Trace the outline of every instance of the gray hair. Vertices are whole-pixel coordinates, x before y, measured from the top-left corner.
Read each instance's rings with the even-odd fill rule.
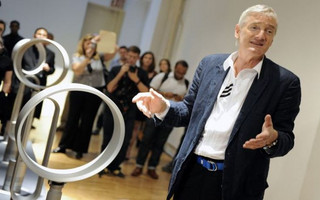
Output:
[[[265,5],[254,5],[254,6],[247,8],[241,15],[238,23],[241,28],[245,23],[246,22],[246,18],[252,14],[256,13],[260,13],[265,15],[268,16],[272,17],[276,22],[277,25],[278,23],[278,18],[276,13],[272,7]],[[277,27],[275,27],[276,29],[277,31]]]

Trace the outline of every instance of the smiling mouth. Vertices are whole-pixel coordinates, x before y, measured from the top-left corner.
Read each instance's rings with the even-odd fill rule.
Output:
[[[265,45],[263,43],[255,42],[249,42],[252,44],[256,46],[264,47],[263,46]]]

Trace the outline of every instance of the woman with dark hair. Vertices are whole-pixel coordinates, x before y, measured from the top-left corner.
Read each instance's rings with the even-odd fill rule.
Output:
[[[159,65],[159,69],[160,73],[162,72],[166,73],[170,73],[171,71],[171,65],[169,60],[164,58],[160,60]]]
[[[157,73],[155,70],[155,57],[152,51],[146,51],[140,58],[140,67],[148,73],[148,78],[150,83],[152,79]]]
[[[87,153],[90,141],[92,127],[94,122],[94,120],[101,102],[100,97],[89,93],[78,91],[70,91],[69,107],[69,111],[65,129],[64,131],[58,147],[52,151],[55,153],[65,153],[67,149],[71,149],[76,152],[76,158],[79,159],[83,157],[83,153]],[[106,84],[104,73],[104,66],[103,61],[109,61],[116,53],[111,54],[105,53],[100,55],[97,51],[97,44],[100,40],[100,35],[87,34],[79,41],[76,53],[74,54],[72,64],[72,69],[74,73],[74,77],[73,82],[88,85],[102,91]]]

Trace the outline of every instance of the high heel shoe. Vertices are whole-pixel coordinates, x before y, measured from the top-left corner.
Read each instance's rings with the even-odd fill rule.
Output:
[[[66,153],[66,148],[64,148],[59,146],[59,147],[56,148],[51,152],[56,153]]]

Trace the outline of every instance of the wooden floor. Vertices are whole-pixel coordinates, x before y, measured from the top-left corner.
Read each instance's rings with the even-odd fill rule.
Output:
[[[137,150],[134,146],[132,153],[132,158],[124,163],[122,165],[122,170],[126,177],[122,178],[105,175],[100,178],[96,175],[81,181],[67,183],[62,190],[63,195],[62,200],[112,200],[162,200],[166,198],[170,174],[162,171],[160,168],[172,159],[167,154],[163,153],[157,171],[159,175],[159,180],[154,180],[146,174],[146,168],[144,168],[143,174],[139,177],[133,177],[130,175],[135,166],[135,157]],[[75,152],[68,152],[65,154],[51,154],[50,157],[49,167],[56,169],[65,169],[80,166],[91,160],[99,154],[102,134],[101,132],[100,135],[93,135],[90,142],[89,153],[84,155],[84,157],[80,160],[75,159]],[[48,126],[50,126],[50,120],[42,116],[41,121],[35,120],[34,124],[37,129],[32,130],[30,136],[37,159],[41,161],[44,151],[47,138]],[[61,132],[57,132],[55,138],[53,148],[57,146],[58,141],[61,136]],[[48,190],[48,185],[45,186]]]

